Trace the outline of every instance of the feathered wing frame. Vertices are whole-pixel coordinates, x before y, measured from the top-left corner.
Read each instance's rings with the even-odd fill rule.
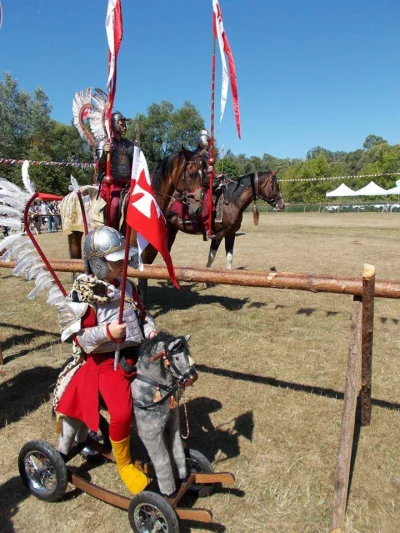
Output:
[[[37,242],[29,229],[28,212],[30,206],[36,197],[35,188],[29,177],[28,170],[29,164],[26,160],[22,166],[22,176],[24,189],[0,177],[0,204],[1,225],[8,227],[12,233],[0,242],[0,248],[2,252],[1,260],[7,262],[15,259],[14,275],[23,276],[28,280],[34,280],[35,285],[28,295],[28,299],[33,299],[43,292],[47,290],[47,304],[57,306],[60,320],[67,315],[71,321],[71,313],[76,314],[77,310],[71,308],[71,304],[66,299],[66,292]]]
[[[108,98],[106,93],[99,88],[95,88],[93,93],[91,88],[88,88],[84,91],[79,91],[75,94],[72,105],[73,119],[74,124],[78,130],[81,138],[93,147],[95,147],[98,141],[106,136],[105,122]],[[90,129],[88,129],[85,123],[86,118],[88,120]]]

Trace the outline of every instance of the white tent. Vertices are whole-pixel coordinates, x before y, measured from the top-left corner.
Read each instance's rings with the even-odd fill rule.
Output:
[[[372,196],[383,195],[387,195],[388,193],[386,190],[379,186],[373,181],[371,181],[371,182],[362,188],[354,192],[354,196]]]
[[[343,182],[338,188],[330,192],[327,192],[326,195],[328,197],[337,197],[342,196],[340,197],[350,196],[354,196],[355,192],[346,185]]]
[[[396,186],[392,188],[387,191],[387,194],[395,194],[400,195],[400,180],[397,180],[396,182]]]

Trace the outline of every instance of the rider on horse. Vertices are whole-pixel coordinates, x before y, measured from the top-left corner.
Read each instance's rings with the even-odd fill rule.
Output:
[[[60,322],[63,341],[73,338],[74,360],[61,373],[54,392],[54,406],[62,421],[62,431],[60,436],[59,451],[67,455],[74,441],[84,442],[86,437],[83,423],[94,432],[98,432],[100,420],[99,412],[100,400],[104,401],[110,416],[109,434],[115,459],[121,479],[132,493],[137,494],[145,488],[148,482],[147,477],[132,464],[130,450],[130,430],[132,415],[131,383],[135,376],[135,365],[139,347],[144,338],[152,339],[157,333],[154,321],[145,311],[138,298],[133,284],[127,283],[125,295],[121,296],[121,277],[126,239],[115,229],[105,226],[90,231],[84,241],[85,274],[78,275],[68,299],[70,312],[65,312]],[[120,297],[124,298],[123,324],[118,323]],[[118,345],[122,351],[120,361],[115,371],[114,354]]]
[[[97,167],[100,175],[104,175],[106,169],[106,165],[108,154],[110,154],[111,162],[111,172],[112,180],[105,176],[101,181],[100,195],[107,203],[107,188],[110,187],[110,202],[109,206],[110,214],[110,226],[116,229],[119,229],[120,207],[120,199],[122,190],[129,188],[130,183],[134,149],[134,143],[124,137],[127,130],[126,122],[131,119],[126,119],[120,111],[115,111],[112,115],[111,123],[112,143],[105,137],[97,143],[96,148]]]

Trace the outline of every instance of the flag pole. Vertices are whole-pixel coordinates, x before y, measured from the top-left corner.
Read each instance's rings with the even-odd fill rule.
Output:
[[[121,294],[118,320],[119,324],[123,323],[124,302],[127,278],[127,271],[129,259],[129,255],[131,232],[131,226],[125,221],[126,230],[125,231],[125,250],[121,286]],[[134,157],[132,165],[132,180],[131,178],[129,197],[131,194],[135,183],[138,164],[138,162],[134,159],[140,155],[140,124],[139,119],[136,123],[136,133]],[[117,370],[120,357],[120,346],[118,346],[115,352],[114,363],[114,370]]]
[[[212,69],[211,92],[211,110],[210,133],[210,142],[209,159],[208,163],[211,168],[209,172],[209,206],[208,229],[207,236],[210,237],[213,235],[212,223],[213,201],[212,203],[213,191],[213,183],[215,171],[214,170],[215,161],[214,154],[215,149],[214,146],[214,122],[215,100],[215,77],[216,55],[215,53],[216,49],[216,40],[214,30],[214,11],[212,17]]]

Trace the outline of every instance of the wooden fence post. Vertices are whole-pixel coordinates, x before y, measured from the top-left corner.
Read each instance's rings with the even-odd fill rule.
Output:
[[[361,337],[362,349],[361,390],[360,413],[362,426],[369,425],[371,420],[372,406],[371,394],[372,376],[373,333],[374,315],[375,279],[375,267],[367,264],[364,267],[363,277],[362,314],[362,333]]]
[[[347,502],[354,434],[356,415],[357,401],[360,389],[361,346],[361,320],[363,303],[359,296],[354,296],[353,300],[353,304],[349,353],[346,376],[344,400],[339,445],[339,451],[333,500],[333,510],[331,526],[331,533],[340,533],[343,527]]]

